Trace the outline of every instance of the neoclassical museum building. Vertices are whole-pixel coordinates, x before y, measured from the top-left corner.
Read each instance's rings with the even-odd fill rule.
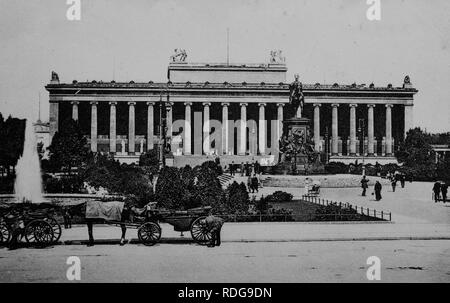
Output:
[[[267,165],[274,165],[278,160],[278,141],[282,133],[282,121],[294,114],[289,101],[289,82],[286,76],[287,68],[282,55],[272,51],[269,63],[259,64],[189,63],[185,61],[186,56],[172,56],[168,68],[168,82],[108,82],[100,81],[61,83],[57,74],[53,72],[51,82],[45,87],[49,93],[50,109],[50,138],[59,130],[67,119],[77,120],[87,136],[92,152],[111,152],[118,160],[129,163],[136,161],[141,153],[156,147],[160,139],[161,120],[165,121],[166,137],[169,143],[175,165],[179,166],[208,159],[218,155],[224,163],[258,160]],[[360,161],[385,163],[396,161],[393,155],[413,123],[413,98],[417,92],[407,75],[400,86],[389,85],[381,87],[370,84],[303,84],[304,103],[303,116],[311,119],[311,134],[317,151],[328,152],[330,161],[351,162]]]

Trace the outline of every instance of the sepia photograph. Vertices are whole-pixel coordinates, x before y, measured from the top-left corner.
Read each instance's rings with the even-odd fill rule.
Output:
[[[450,2],[445,0],[232,0],[228,1],[210,0],[0,0],[0,283],[160,283],[171,286],[169,299],[228,302],[240,299],[259,301],[276,298],[280,293],[276,285],[296,283],[356,283],[360,284],[409,283],[450,283],[450,275],[450,69]]]

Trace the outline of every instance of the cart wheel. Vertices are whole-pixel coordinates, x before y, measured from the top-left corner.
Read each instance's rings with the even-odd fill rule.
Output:
[[[212,236],[208,228],[205,224],[201,223],[206,217],[200,217],[195,220],[194,221],[191,226],[191,235],[192,237],[198,244],[203,245],[208,245],[211,240]]]
[[[54,234],[52,226],[47,222],[43,220],[39,219],[38,220],[34,220],[27,224],[25,228],[25,238],[28,243],[35,243],[40,246],[45,246],[50,245],[53,241]]]
[[[160,240],[161,236],[161,230],[160,226],[156,223],[152,222],[147,222],[143,224],[138,228],[138,237],[141,242],[145,245],[150,246],[155,244]]]
[[[9,242],[10,238],[10,233],[8,228],[6,224],[4,223],[0,223],[0,244],[5,244]]]
[[[53,237],[52,244],[57,243],[59,240],[61,236],[62,231],[61,226],[54,218],[46,218],[45,221],[50,224],[53,230]]]

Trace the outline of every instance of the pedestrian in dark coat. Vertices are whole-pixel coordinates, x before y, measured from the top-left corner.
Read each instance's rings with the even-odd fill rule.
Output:
[[[253,174],[252,179],[251,177],[252,191],[253,193],[256,189],[256,192],[258,192],[258,186],[259,188],[258,179],[256,176],[256,174]]]
[[[381,183],[378,181],[377,180],[374,186],[374,190],[375,196],[376,201],[378,201],[382,199],[381,193],[382,187]]]
[[[361,181],[362,192],[362,196],[366,196],[366,191],[368,187],[368,184],[369,180],[365,178],[367,177],[364,174],[363,177]]]
[[[235,170],[234,166],[234,162],[233,160],[229,167],[230,172],[231,176],[234,176],[234,168]]]
[[[441,185],[442,200],[445,204],[447,198],[448,184],[446,183],[444,183],[442,184]]]
[[[406,177],[405,174],[402,173],[400,176],[400,180],[401,186],[403,189],[405,186]]]
[[[435,202],[438,202],[440,197],[441,185],[439,181],[437,181],[434,183],[433,190],[434,194],[434,198]]]
[[[395,192],[396,187],[397,183],[397,181],[396,177],[393,177],[391,180],[391,184],[393,192]]]
[[[244,176],[245,170],[245,166],[243,162],[241,162],[240,168],[241,176]]]
[[[72,215],[68,207],[65,207],[63,211],[64,227],[66,229],[68,229],[72,227],[71,224],[72,219]]]

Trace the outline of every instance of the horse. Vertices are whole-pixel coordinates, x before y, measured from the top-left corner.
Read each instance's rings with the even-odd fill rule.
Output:
[[[121,246],[125,245],[125,239],[127,227],[127,223],[136,221],[134,219],[141,220],[146,216],[146,212],[150,207],[151,209],[156,202],[151,202],[142,208],[138,208],[134,206],[127,206],[124,202],[112,201],[113,204],[109,205],[107,210],[102,213],[94,212],[101,208],[112,202],[89,201],[85,203],[86,207],[85,214],[85,220],[88,230],[89,241],[88,242],[88,246],[94,246],[93,225],[96,224],[110,224],[119,225],[121,229],[121,235],[120,244]],[[92,205],[87,206],[88,202]],[[120,212],[120,219],[118,218]],[[105,216],[105,214],[110,216]]]

